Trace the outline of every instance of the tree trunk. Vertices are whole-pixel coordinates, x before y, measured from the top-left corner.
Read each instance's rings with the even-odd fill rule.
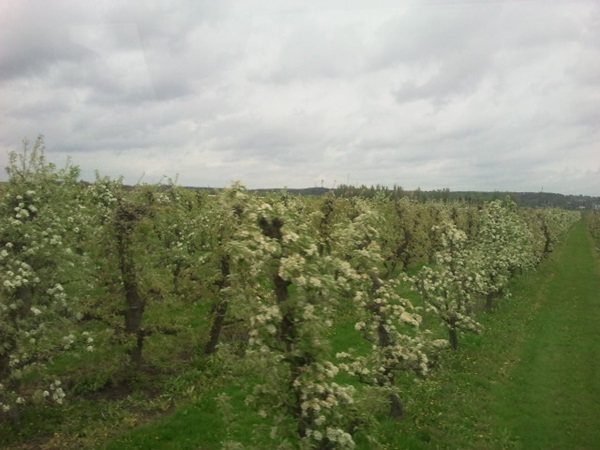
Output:
[[[551,234],[548,226],[545,222],[543,226],[543,231],[545,239],[544,248],[543,252],[544,256],[549,255],[550,251],[552,240]]]
[[[144,337],[144,333],[141,326],[143,315],[145,308],[145,302],[140,294],[133,270],[133,261],[130,261],[131,266],[128,265],[126,270],[121,269],[125,291],[126,307],[124,312],[125,324],[125,333],[136,338],[136,345],[129,351],[132,365],[136,367],[140,367],[142,360],[142,352]]]
[[[454,328],[450,328],[448,329],[449,333],[449,338],[450,344],[452,349],[455,350],[458,348],[458,337],[457,330]]]
[[[493,293],[489,293],[486,298],[486,309],[487,311],[491,311],[493,307],[494,303],[494,297],[495,297]]]
[[[389,333],[385,327],[385,314],[383,314],[377,305],[372,310],[373,313],[380,316],[380,321],[377,327],[378,341],[378,347],[383,348],[389,347],[392,344]],[[400,421],[402,420],[404,414],[403,407],[400,397],[395,393],[390,393],[388,396],[390,407],[390,416],[393,420]],[[373,293],[382,287],[381,281],[373,272],[371,275]],[[384,375],[388,382],[393,386],[395,378],[391,368],[388,367]],[[380,379],[380,386],[385,385]]]
[[[135,264],[131,250],[132,245],[131,238],[131,234],[133,224],[138,218],[137,211],[126,205],[121,205],[115,217],[116,223],[116,236],[119,265],[125,295],[126,307],[123,313],[125,321],[125,333],[130,336],[135,338],[135,346],[129,350],[130,360],[133,367],[140,367],[142,360],[142,351],[145,334],[141,327],[146,302],[140,293],[139,287],[137,281]]]
[[[297,423],[297,431],[300,438],[305,438],[311,422],[309,417],[303,417],[301,408],[302,398],[302,391],[300,387],[296,386],[296,382],[302,373],[302,368],[310,365],[313,361],[312,355],[307,353],[299,354],[297,350],[298,332],[296,325],[296,312],[290,303],[289,287],[291,282],[282,278],[276,271],[272,278],[275,291],[275,297],[282,315],[282,319],[277,334],[278,338],[283,345],[284,362],[288,365],[290,372],[289,389],[295,400],[288,405],[288,410]],[[259,224],[264,235],[282,242],[282,231],[283,223],[280,218],[275,218],[270,222],[261,217]]]
[[[183,263],[180,259],[175,261],[175,266],[173,270],[172,276],[173,290],[176,295],[180,295],[180,290],[179,277],[183,269]]]
[[[216,352],[221,332],[225,319],[229,304],[228,300],[223,297],[222,291],[228,284],[228,277],[230,273],[229,262],[228,257],[224,256],[221,259],[221,278],[217,283],[219,291],[218,295],[219,299],[215,308],[213,320],[209,335],[209,339],[204,350],[205,355],[210,355]]]
[[[403,406],[401,401],[398,395],[394,393],[389,395],[390,409],[390,414],[391,418],[397,421],[402,421],[404,414]]]

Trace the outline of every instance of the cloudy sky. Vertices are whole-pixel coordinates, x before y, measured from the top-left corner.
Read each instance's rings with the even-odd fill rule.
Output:
[[[134,183],[178,177],[179,185],[225,186],[238,179],[251,188],[333,186],[337,184],[396,184],[408,189],[539,191],[600,196],[600,1],[379,1],[294,1],[280,0],[130,1],[2,0],[0,7],[0,166],[5,167],[9,151],[20,150],[22,139],[44,134],[48,159],[62,166],[68,157],[82,169],[82,178],[93,181],[95,171]]]

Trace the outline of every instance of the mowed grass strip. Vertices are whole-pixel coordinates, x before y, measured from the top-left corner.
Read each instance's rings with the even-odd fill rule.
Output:
[[[536,276],[523,279],[521,288],[524,293],[530,292],[536,312],[531,321],[522,344],[515,352],[515,363],[508,369],[503,382],[494,386],[492,408],[493,420],[492,427],[509,437],[507,444],[514,448],[531,449],[600,449],[600,267],[593,243],[586,231],[586,222],[580,221],[571,231],[566,239],[540,268]]]
[[[498,300],[496,309],[478,316],[484,327],[483,334],[461,336],[459,349],[444,356],[438,368],[421,384],[406,386],[407,418],[403,423],[383,423],[380,432],[381,440],[391,449],[600,449],[600,260],[586,231],[586,221],[580,221],[536,270],[516,278],[511,284],[512,298]]]

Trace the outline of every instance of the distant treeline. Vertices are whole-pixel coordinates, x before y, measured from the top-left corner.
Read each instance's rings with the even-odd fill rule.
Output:
[[[600,197],[596,197],[580,195],[569,195],[541,192],[505,192],[497,191],[489,192],[467,191],[452,191],[445,189],[426,191],[420,189],[412,190],[405,190],[399,186],[390,187],[379,185],[365,186],[340,185],[333,189],[321,187],[317,187],[298,189],[285,189],[289,193],[295,195],[319,196],[332,191],[339,197],[350,197],[373,198],[378,195],[396,199],[408,197],[420,202],[424,202],[432,200],[451,201],[460,201],[471,204],[478,204],[499,199],[504,199],[508,196],[519,205],[525,207],[555,207],[569,210],[582,209],[600,209]],[[284,189],[256,189],[254,192],[265,193],[280,191]],[[211,191],[215,192],[219,189],[211,188],[194,188],[190,189]]]
[[[459,201],[471,204],[482,204],[486,202],[509,197],[521,207],[552,207],[570,210],[582,209],[589,210],[600,210],[600,197],[577,195],[566,195],[554,193],[538,192],[507,192],[497,191],[489,192],[467,191],[452,191],[446,188],[437,190],[425,191],[418,188],[414,190],[406,190],[399,186],[390,187],[379,185],[365,186],[367,185],[355,186],[342,184],[335,188],[316,187],[296,189],[290,188],[256,189],[251,191],[260,194],[266,194],[271,192],[286,191],[293,195],[312,196],[320,196],[332,191],[336,196],[347,198],[352,197],[373,198],[379,195],[395,199],[406,197],[422,202],[434,200],[449,201]],[[222,189],[207,187],[196,187],[186,186],[190,189],[215,194]],[[4,183],[0,181],[0,189]],[[133,186],[125,186],[126,190]]]

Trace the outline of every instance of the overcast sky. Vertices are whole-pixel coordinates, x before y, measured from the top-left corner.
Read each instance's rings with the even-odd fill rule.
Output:
[[[94,180],[94,171],[115,177],[123,175],[127,183],[152,182],[177,177],[180,185],[221,187],[239,179],[250,188],[332,186],[342,184],[396,184],[406,188],[497,191],[539,191],[600,196],[600,1],[420,1],[186,1],[127,1],[2,0],[0,7],[0,165],[5,168],[8,152],[21,149],[21,139],[45,135],[48,159],[63,166],[68,157],[82,169],[83,179]]]

